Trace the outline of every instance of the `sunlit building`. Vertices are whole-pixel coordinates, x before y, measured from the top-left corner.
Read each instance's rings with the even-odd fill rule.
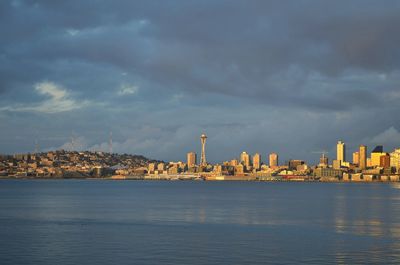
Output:
[[[360,157],[359,153],[360,154],[357,150],[356,152],[353,153],[353,164],[355,165],[359,165]]]
[[[156,168],[156,164],[154,163],[149,163],[148,166],[148,172],[149,174],[153,174],[155,172]]]
[[[320,161],[319,166],[322,167],[327,167],[329,162],[328,161],[328,157],[325,156],[325,152],[324,154],[323,152],[320,158]]]
[[[390,163],[392,167],[395,167],[397,172],[400,170],[400,147],[399,149],[395,149],[394,151],[390,153]]]
[[[332,165],[333,169],[340,169],[341,167],[341,161],[336,159],[332,161]]]
[[[306,163],[302,160],[289,160],[288,164],[289,170],[296,170],[298,166],[303,165]]]
[[[191,152],[187,153],[187,163],[188,167],[194,167],[197,163],[197,154],[194,152]]]
[[[346,161],[345,152],[346,154],[345,143],[342,141],[338,141],[337,146],[337,158],[336,160],[340,161],[340,164],[342,164]]]
[[[374,167],[379,167],[380,165],[380,157],[386,154],[386,153],[383,152],[383,146],[381,145],[379,145],[375,147],[371,154],[371,166]]]
[[[362,170],[366,169],[367,165],[367,146],[361,145],[359,147],[359,168]]]
[[[230,162],[230,166],[234,166],[233,167],[238,165],[239,163],[237,159],[232,159]]]
[[[328,168],[316,168],[314,174],[319,178],[336,178],[338,179],[342,177],[342,171],[338,169]]]
[[[391,164],[390,166],[390,155],[386,153],[386,154],[381,156],[380,159],[380,167],[382,167],[386,169],[386,168],[390,168]]]
[[[367,165],[367,168],[372,167],[371,157],[370,159],[368,156],[367,160],[367,164],[366,162]]]
[[[157,169],[159,173],[160,173],[164,172],[166,168],[164,163],[160,163],[157,165]]]
[[[244,174],[244,165],[240,164],[236,165],[238,166],[235,166],[234,170],[234,174],[236,175],[240,175]]]
[[[278,154],[276,153],[273,153],[269,154],[269,165],[270,167],[274,167],[278,166],[279,162],[278,164]]]
[[[180,169],[178,165],[179,164],[174,164],[170,165],[170,166],[167,171],[168,174],[176,174],[180,173]]]
[[[215,166],[214,164],[213,172],[217,174],[221,174],[222,172],[222,165],[216,164]]]
[[[251,167],[250,166],[250,155],[246,152],[242,152],[240,156],[240,162],[247,168]]]
[[[261,166],[261,155],[259,153],[255,153],[257,154],[254,154],[253,159],[253,168],[257,170],[259,170]]]

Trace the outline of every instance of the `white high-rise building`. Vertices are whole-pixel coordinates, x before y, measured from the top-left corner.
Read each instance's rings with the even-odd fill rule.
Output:
[[[341,166],[342,165],[344,164],[346,160],[345,153],[345,143],[342,141],[338,141],[337,146],[337,158],[336,160],[340,161]]]

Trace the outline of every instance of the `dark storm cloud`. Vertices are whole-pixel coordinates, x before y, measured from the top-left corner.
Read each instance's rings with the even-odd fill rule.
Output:
[[[395,1],[296,1],[291,3],[280,1],[78,1],[30,1],[15,0],[0,2],[0,107],[3,135],[10,136],[28,124],[42,132],[41,123],[56,118],[62,122],[48,128],[48,136],[61,133],[66,140],[72,126],[88,139],[86,146],[101,146],[104,134],[98,134],[99,130],[114,130],[123,150],[131,148],[164,159],[176,150],[181,157],[183,146],[195,147],[188,142],[203,129],[213,133],[221,146],[232,152],[238,152],[240,148],[261,146],[256,140],[261,138],[262,147],[278,150],[279,146],[270,146],[272,142],[305,150],[311,145],[321,146],[323,141],[333,141],[342,135],[349,135],[349,141],[356,138],[355,131],[370,139],[393,127],[386,135],[396,135],[393,130],[400,129],[399,120],[392,115],[400,110],[398,105],[400,80],[400,52],[397,46],[400,41],[400,3]],[[231,146],[219,131],[236,132],[230,137],[243,144]],[[295,131],[307,144],[294,141],[286,133]],[[52,84],[53,94],[34,89],[45,84]],[[64,112],[51,112],[48,108],[61,102],[64,106]],[[25,122],[21,111],[37,111]],[[15,142],[10,142],[6,150],[19,150]],[[368,120],[378,113],[386,118]],[[49,142],[48,146],[57,147],[57,143]],[[221,155],[217,148],[214,159]]]

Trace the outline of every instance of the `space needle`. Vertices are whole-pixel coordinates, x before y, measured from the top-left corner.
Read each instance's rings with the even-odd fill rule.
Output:
[[[200,138],[201,140],[202,147],[201,154],[201,158],[200,165],[202,166],[206,166],[207,164],[206,160],[205,147],[207,137],[206,134],[203,133]]]

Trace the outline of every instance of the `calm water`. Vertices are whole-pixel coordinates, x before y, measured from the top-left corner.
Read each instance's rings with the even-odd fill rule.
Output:
[[[16,181],[4,180],[0,182],[0,264],[186,264],[355,264],[400,264],[400,186],[393,184],[348,184],[292,183],[218,182],[168,182],[73,180]]]

